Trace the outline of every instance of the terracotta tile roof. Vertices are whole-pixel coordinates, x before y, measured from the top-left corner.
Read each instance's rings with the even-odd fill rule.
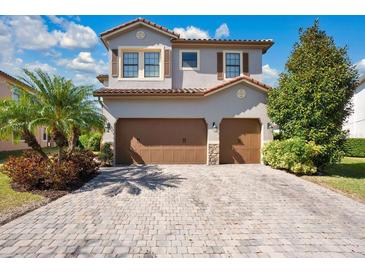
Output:
[[[173,39],[171,40],[172,44],[173,47],[180,46],[187,46],[187,45],[191,46],[202,45],[208,47],[216,46],[242,47],[250,47],[261,48],[263,51],[263,53],[267,53],[266,52],[274,43],[275,42],[271,39],[254,40],[244,39],[184,39],[181,38],[177,39]]]
[[[257,40],[249,39],[193,39],[179,38],[177,39],[173,39],[172,41],[177,43],[180,42],[194,42],[198,43],[203,42],[214,42],[235,43],[273,43],[275,42],[271,39],[261,39]]]
[[[133,20],[122,24],[118,26],[103,32],[100,35],[100,37],[110,34],[118,30],[122,29],[139,22],[142,23],[144,23],[150,26],[158,29],[168,34],[176,37],[177,39],[179,36],[179,34],[162,26],[152,22],[143,18],[138,18]]]
[[[25,87],[30,90],[31,90],[31,87],[25,83],[12,76],[8,74],[3,71],[0,70],[0,77],[6,78],[8,80],[12,82],[17,85],[19,85]]]
[[[122,89],[102,88],[94,92],[94,96],[100,96],[98,97],[109,96],[207,96],[214,93],[236,84],[240,82],[246,82],[259,88],[267,92],[271,87],[246,75],[242,75],[244,76],[237,77],[218,85],[214,86],[210,88],[192,88],[170,89]]]
[[[101,74],[97,76],[96,77],[100,83],[103,83],[108,80],[108,75],[106,74]]]

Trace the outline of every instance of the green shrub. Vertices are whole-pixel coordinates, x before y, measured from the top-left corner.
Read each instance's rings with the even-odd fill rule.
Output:
[[[104,166],[110,166],[112,165],[113,157],[113,153],[111,147],[111,143],[105,143],[101,145],[101,147],[99,157],[100,162],[101,160],[101,165]]]
[[[98,132],[96,132],[91,135],[91,136],[88,143],[88,147],[87,148],[93,151],[98,151],[100,150],[100,146],[102,135]]]
[[[346,140],[344,145],[345,155],[351,157],[365,157],[365,138],[350,138]]]
[[[76,151],[65,159],[60,163],[58,163],[56,154],[47,161],[42,158],[36,153],[32,151],[27,151],[22,156],[18,157],[11,156],[4,164],[1,168],[1,171],[12,179],[12,185],[15,190],[22,191],[45,190],[73,190],[92,177],[97,172],[99,165],[94,159],[94,154],[90,151]]]
[[[102,134],[98,132],[93,132],[95,133],[90,133],[81,135],[79,138],[80,144],[82,144],[78,147],[81,148],[88,149],[94,151],[99,151],[100,149],[100,144],[102,136]]]
[[[296,174],[313,174],[317,172],[317,168],[313,162],[313,158],[320,153],[321,147],[317,145],[312,142],[307,142],[300,138],[290,138],[292,139],[280,140],[275,140],[265,145],[263,152],[263,160],[265,164],[269,165],[274,168],[279,169],[283,169],[287,170]]]

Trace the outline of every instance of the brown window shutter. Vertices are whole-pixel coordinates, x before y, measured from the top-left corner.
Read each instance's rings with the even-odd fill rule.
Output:
[[[223,52],[217,52],[217,78],[218,80],[222,80],[224,79],[223,68]]]
[[[112,77],[118,77],[119,72],[118,59],[118,49],[112,49]]]
[[[164,77],[169,78],[171,77],[171,50],[167,49],[165,49],[164,52]]]
[[[242,70],[243,74],[249,74],[249,54],[247,53],[242,53]]]

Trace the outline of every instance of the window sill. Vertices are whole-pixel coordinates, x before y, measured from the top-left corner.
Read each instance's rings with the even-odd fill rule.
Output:
[[[163,81],[166,79],[162,78],[120,78],[119,76],[118,81],[132,81],[130,82],[137,81],[141,81],[145,82],[154,81]]]

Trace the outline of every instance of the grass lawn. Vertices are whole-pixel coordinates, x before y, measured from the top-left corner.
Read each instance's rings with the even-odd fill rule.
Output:
[[[10,179],[5,175],[1,173],[0,174],[0,215],[9,211],[17,207],[20,207],[32,202],[40,201],[44,199],[44,197],[30,193],[24,192],[16,192],[11,188],[10,183]]]
[[[20,156],[22,154],[24,150],[16,150],[14,151],[4,151],[0,152],[0,164],[4,162],[9,156]],[[44,151],[48,154],[57,152],[57,147],[51,147],[47,148],[43,148]]]
[[[332,189],[337,190],[356,198],[361,200],[365,202],[365,158],[359,158],[345,157],[341,163],[332,166],[327,168],[324,172],[324,176],[303,176],[304,179],[326,186]]]

